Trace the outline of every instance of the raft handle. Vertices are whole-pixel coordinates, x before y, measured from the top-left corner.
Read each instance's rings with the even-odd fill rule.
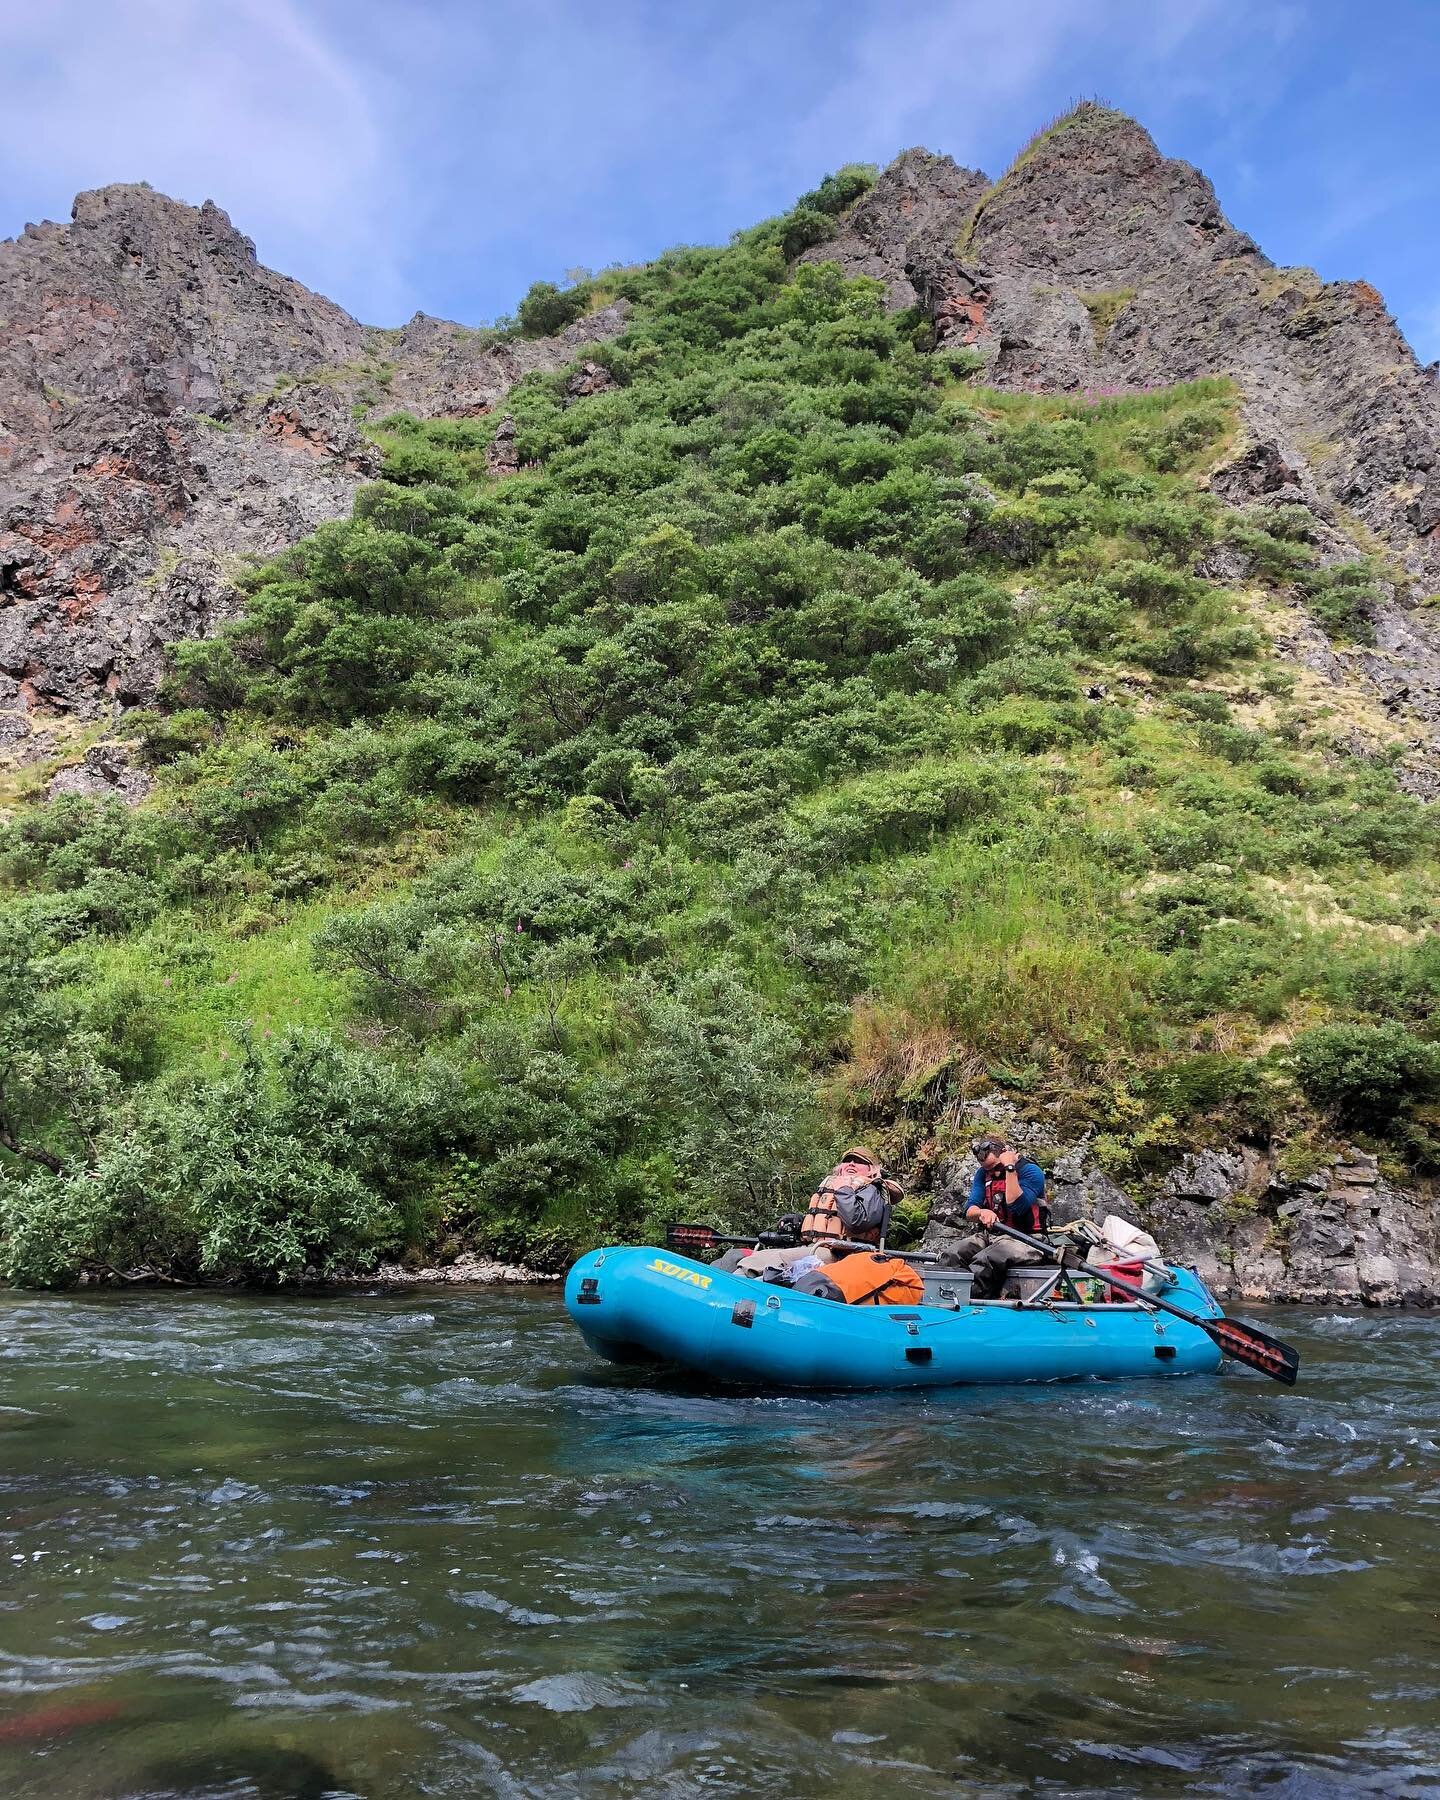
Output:
[[[933,1349],[929,1346],[914,1346],[906,1348],[905,1355],[907,1362],[914,1364],[924,1364],[930,1362],[933,1356]]]
[[[755,1309],[755,1302],[747,1300],[736,1301],[733,1307],[731,1317],[731,1323],[744,1328],[753,1328]]]

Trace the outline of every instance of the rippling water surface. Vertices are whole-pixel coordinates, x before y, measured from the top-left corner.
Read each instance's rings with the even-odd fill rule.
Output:
[[[1287,1393],[1256,1377],[820,1399],[710,1395],[596,1364],[570,1329],[556,1292],[289,1300],[198,1296],[0,1297],[0,1792],[17,1800],[142,1796],[795,1795],[1117,1794],[1440,1795],[1440,1321],[1414,1316],[1275,1312],[1268,1323],[1303,1349],[1302,1387]]]

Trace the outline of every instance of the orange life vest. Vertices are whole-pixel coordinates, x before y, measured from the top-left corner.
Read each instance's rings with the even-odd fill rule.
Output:
[[[891,1201],[901,1192],[899,1184],[884,1175],[881,1165],[862,1150],[850,1149],[812,1196],[799,1233],[803,1242],[823,1242],[826,1238],[879,1243],[888,1224]]]
[[[857,1252],[843,1256],[826,1268],[825,1274],[840,1290],[845,1300],[851,1305],[908,1305],[922,1303],[924,1291],[923,1279],[914,1267],[899,1259],[877,1254]]]

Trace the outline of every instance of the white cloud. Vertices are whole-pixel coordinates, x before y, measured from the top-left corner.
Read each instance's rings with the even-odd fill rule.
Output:
[[[192,203],[213,197],[257,243],[265,260],[332,292],[360,287],[373,299],[398,299],[403,282],[385,223],[387,179],[383,132],[369,85],[291,0],[116,0],[102,7],[85,0],[49,0],[44,6],[0,11],[0,58],[7,70],[5,147],[11,182],[46,197],[47,211],[64,218],[74,191],[118,180],[141,180]]]

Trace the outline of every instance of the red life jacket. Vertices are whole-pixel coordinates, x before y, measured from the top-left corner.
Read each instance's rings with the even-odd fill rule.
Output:
[[[1000,1222],[1031,1235],[1037,1235],[1044,1230],[1048,1222],[1049,1209],[1042,1201],[1029,1201],[1022,1193],[1013,1204],[1006,1200],[1005,1189],[1008,1171],[1000,1165],[992,1170],[982,1168],[980,1172],[984,1183],[982,1205],[995,1213]]]

